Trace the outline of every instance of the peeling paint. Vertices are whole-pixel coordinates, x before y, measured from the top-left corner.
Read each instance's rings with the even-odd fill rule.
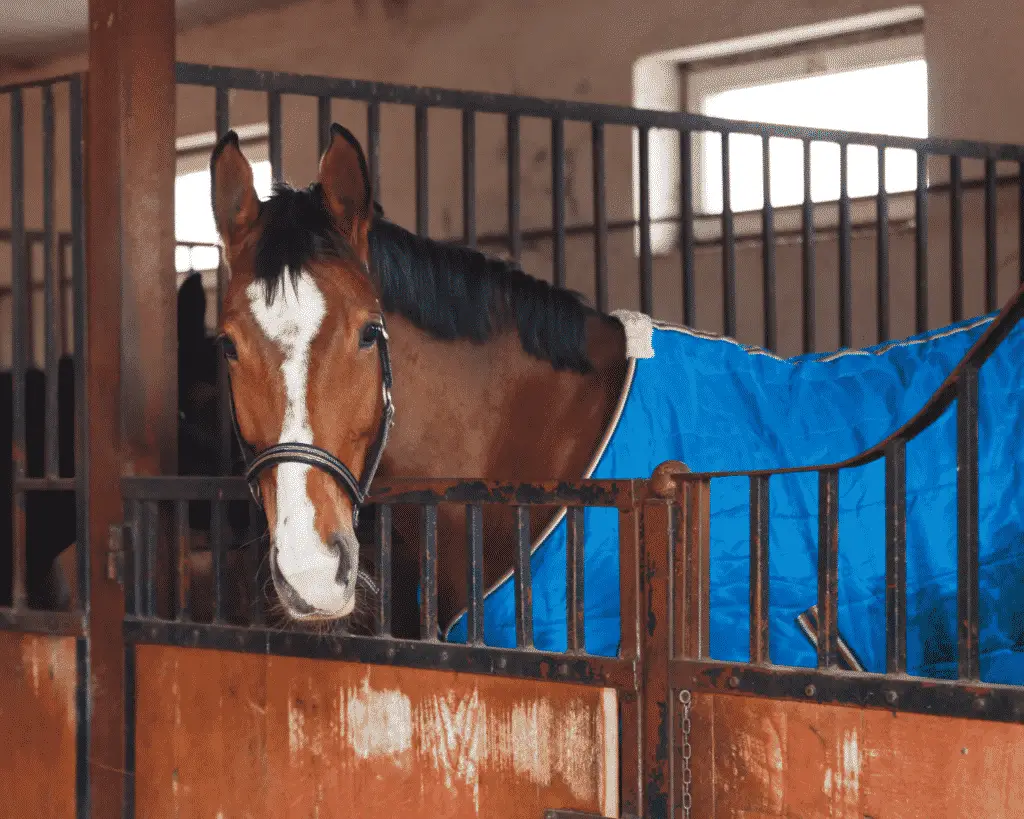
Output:
[[[457,780],[473,790],[475,811],[479,814],[479,772],[481,757],[486,758],[488,736],[486,703],[481,703],[478,690],[475,685],[470,692],[461,695],[454,692],[433,696],[417,710],[417,724],[421,743],[438,771],[442,774],[445,787],[451,791],[455,791]]]
[[[342,735],[346,737],[357,756],[363,759],[380,756],[399,757],[411,749],[413,725],[411,701],[408,696],[397,690],[377,690],[370,687],[368,672],[360,687],[343,692],[339,706],[339,715],[342,721]]]
[[[308,740],[305,729],[305,715],[301,708],[292,697],[289,697],[288,704],[289,754],[290,761],[294,764],[298,756],[305,750]]]

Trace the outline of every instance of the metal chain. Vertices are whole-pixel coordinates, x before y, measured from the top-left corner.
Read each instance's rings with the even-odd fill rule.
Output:
[[[678,696],[683,708],[682,714],[682,807],[684,819],[689,819],[691,812],[691,805],[692,801],[690,791],[692,776],[690,766],[691,749],[690,740],[691,722],[690,718],[691,692],[687,690],[681,690]]]

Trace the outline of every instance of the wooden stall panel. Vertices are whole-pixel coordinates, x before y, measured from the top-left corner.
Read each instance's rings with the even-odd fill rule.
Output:
[[[75,816],[76,742],[76,640],[72,637],[56,637],[0,631],[0,667],[5,671],[0,677],[0,735],[4,746],[0,756],[0,816],[21,819],[29,817],[64,819]]]
[[[540,818],[545,808],[565,808],[618,816],[618,748],[617,705],[614,691],[581,686],[513,680],[457,673],[141,645],[137,650],[136,806],[138,816],[217,819],[309,817],[349,819],[385,816]]]
[[[759,819],[763,817],[869,819],[1012,819],[1024,816],[1024,725],[998,723],[705,693],[693,695],[691,740],[693,784],[693,817]]]

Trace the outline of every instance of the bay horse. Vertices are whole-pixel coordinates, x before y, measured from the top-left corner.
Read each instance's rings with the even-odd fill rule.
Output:
[[[263,203],[254,190],[252,171],[232,131],[222,137],[211,154],[211,202],[230,278],[223,305],[220,334],[227,359],[237,430],[249,451],[266,457],[250,475],[269,522],[271,576],[278,597],[292,618],[336,619],[353,613],[359,550],[354,518],[379,458],[378,477],[482,476],[516,482],[579,478],[613,414],[627,372],[623,324],[588,307],[579,296],[528,276],[516,265],[473,250],[420,237],[374,214],[365,157],[355,136],[334,123],[316,182],[303,191],[279,185]],[[393,631],[396,636],[417,636],[418,509],[394,508]],[[442,505],[438,518],[438,616],[448,620],[466,605],[465,515]],[[499,579],[513,565],[514,510],[486,507],[483,514],[485,584]],[[556,509],[547,509],[530,516],[534,536],[539,533]],[[397,422],[391,430],[388,411],[392,390]]]
[[[360,554],[357,518],[374,478],[478,478],[510,482],[649,477],[659,464],[678,460],[701,472],[766,469],[840,462],[883,440],[914,415],[996,319],[992,314],[879,347],[784,358],[725,337],[659,323],[639,314],[602,314],[573,293],[528,276],[516,265],[465,247],[420,237],[386,220],[372,201],[365,157],[356,137],[335,123],[315,182],[303,190],[281,184],[261,203],[236,135],[226,132],[211,153],[211,204],[230,277],[219,332],[229,369],[235,428],[247,461],[247,479],[270,524],[269,566],[274,589],[289,618],[312,621],[350,618],[356,606]],[[1004,603],[1024,598],[1024,527],[1014,475],[1024,473],[1024,455],[1011,445],[1024,421],[1024,323],[994,353],[980,382],[982,670],[1006,681],[1024,677],[1024,621]],[[954,414],[949,411],[907,447],[908,669],[939,676],[955,671],[955,579],[956,451]],[[839,628],[855,635],[869,671],[884,666],[884,634],[865,625],[884,622],[884,484],[881,462],[842,472],[840,504]],[[771,495],[771,643],[775,662],[813,665],[814,649],[797,619],[816,599],[817,483],[813,475],[773,477]],[[464,510],[443,506],[438,509],[438,612],[444,634],[418,635],[420,509],[394,509],[393,634],[458,640],[467,594]],[[745,660],[749,574],[749,484],[741,478],[712,483],[711,652],[716,659]],[[613,656],[619,638],[617,520],[607,509],[585,511],[586,651]],[[558,510],[549,507],[531,515],[535,645],[556,652],[565,648],[564,521],[547,531]],[[484,507],[485,642],[515,646],[509,575],[516,539],[514,509]],[[1024,287],[1006,313],[1024,303]]]

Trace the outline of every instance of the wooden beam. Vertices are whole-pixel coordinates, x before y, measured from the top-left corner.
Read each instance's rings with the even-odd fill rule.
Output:
[[[126,799],[132,800],[133,749],[126,747],[125,725],[126,657],[121,631],[125,608],[124,589],[107,575],[106,553],[111,530],[123,517],[120,481],[122,474],[156,474],[176,469],[176,378],[168,363],[176,360],[176,324],[174,250],[175,20],[174,0],[89,0],[89,75],[86,100],[87,202],[87,266],[88,340],[85,351],[89,421],[87,447],[90,577],[89,653],[91,721],[89,739],[89,817],[121,816]]]

